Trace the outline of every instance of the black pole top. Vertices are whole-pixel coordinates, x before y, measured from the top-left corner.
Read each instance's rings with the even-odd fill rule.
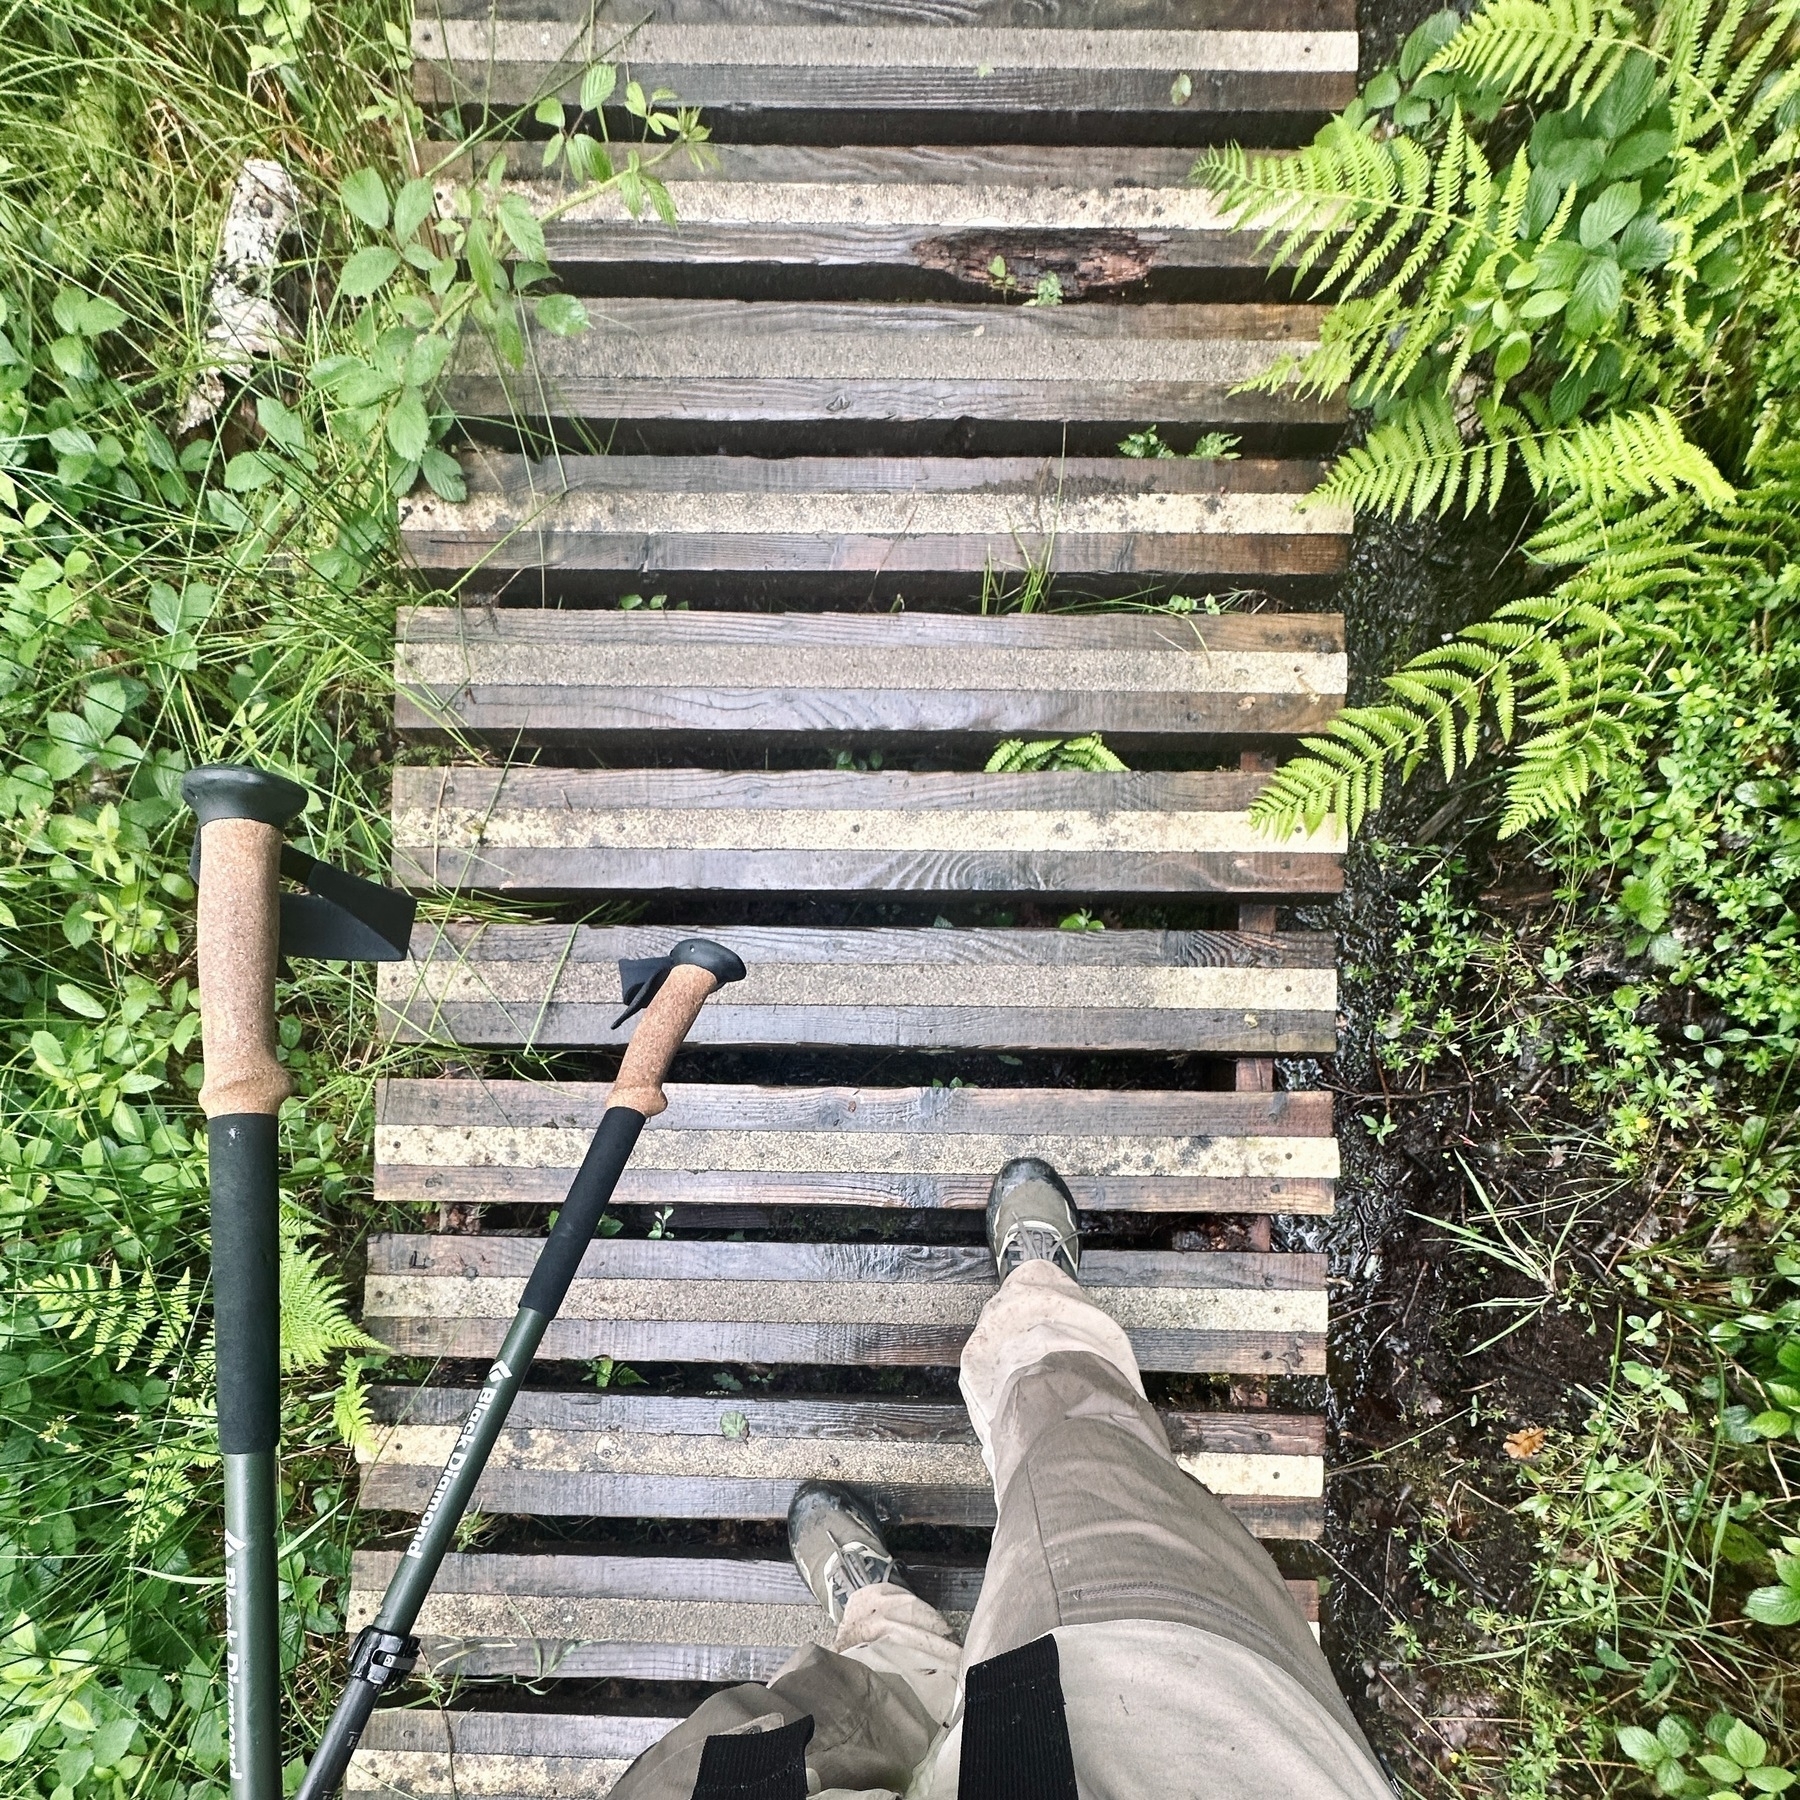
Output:
[[[666,960],[671,967],[686,965],[699,966],[713,974],[721,986],[744,979],[747,973],[745,965],[735,953],[715,941],[697,937],[681,941],[669,952]]]
[[[289,779],[249,765],[215,764],[191,769],[182,779],[180,792],[203,826],[218,819],[248,818],[282,829],[305,808],[307,790]]]

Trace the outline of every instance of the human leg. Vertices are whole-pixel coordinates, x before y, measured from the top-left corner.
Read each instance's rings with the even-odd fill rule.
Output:
[[[1189,1625],[1231,1640],[1287,1671],[1336,1718],[1351,1723],[1331,1672],[1272,1559],[1212,1493],[1177,1465],[1144,1387],[1125,1332],[1083,1294],[1064,1254],[1016,1256],[965,1348],[960,1382],[995,1482],[999,1517],[980,1601],[966,1637],[965,1666],[979,1664],[1063,1627],[1123,1620],[1152,1620]],[[1074,1211],[1053,1172],[1036,1168],[1014,1178],[991,1236],[998,1251],[1006,1221],[1038,1214],[1037,1243],[1074,1237]]]
[[[747,1683],[710,1697],[694,1714],[636,1760],[614,1789],[613,1800],[691,1800],[710,1738],[772,1733],[810,1719],[810,1741],[782,1740],[782,1754],[802,1757],[812,1787],[902,1791],[954,1707],[960,1651],[943,1616],[903,1584],[868,1509],[847,1491],[813,1483],[798,1496],[789,1521],[796,1564],[837,1626],[832,1645],[802,1648],[766,1685]]]

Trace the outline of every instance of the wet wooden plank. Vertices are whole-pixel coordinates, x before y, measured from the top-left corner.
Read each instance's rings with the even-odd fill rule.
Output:
[[[418,1623],[426,1664],[436,1672],[562,1678],[620,1677],[652,1680],[765,1681],[803,1644],[829,1642],[833,1627],[790,1563],[692,1557],[632,1557],[566,1554],[463,1554],[448,1556]],[[945,1613],[960,1634],[981,1592],[981,1569],[919,1560],[909,1564],[909,1578],[922,1596]],[[399,1553],[360,1551],[354,1558],[347,1630],[356,1631],[371,1618]],[[1309,1617],[1317,1618],[1316,1586],[1289,1582],[1289,1592]]]
[[[829,8],[794,0],[751,8],[660,1],[624,25],[557,8],[471,5],[420,13],[413,26],[414,91],[423,106],[517,106],[553,93],[577,105],[582,71],[591,61],[624,59],[645,88],[671,88],[683,103],[732,117],[844,121],[848,138],[867,136],[873,114],[919,122],[931,137],[933,120],[990,121],[982,136],[1034,136],[1033,115],[1047,115],[1053,130],[1082,120],[1098,142],[1107,138],[1092,122],[1111,114],[1136,138],[1154,121],[1173,142],[1204,136],[1215,115],[1304,117],[1342,107],[1353,96],[1358,44],[1349,5],[1284,4],[1249,21],[1219,5],[1065,8],[1052,16],[1013,2],[957,7]]]
[[[445,385],[445,402],[464,417],[778,424],[960,420],[1026,422],[1231,426],[1332,424],[1346,417],[1341,400],[1239,390],[1283,356],[1304,355],[1316,342],[1321,309],[1298,305],[1182,305],[1025,307],[619,298],[590,306],[590,329],[571,339],[532,328],[523,370],[505,368],[479,333],[464,337]]]
[[[1337,1045],[1334,940],[1321,933],[1254,938],[1235,933],[736,927],[718,934],[748,963],[750,975],[713,995],[688,1036],[693,1045],[831,1045],[1193,1051],[1215,1054],[1331,1054]],[[618,960],[662,955],[688,932],[652,927],[487,926],[451,923],[416,927],[410,962],[380,965],[377,1000],[383,1028],[401,1040],[524,1047],[619,1045],[630,1035],[618,1026]]]
[[[452,504],[422,490],[399,504],[403,539],[413,565],[429,573],[479,570],[485,582],[526,570],[642,575],[763,573],[868,575],[1099,574],[1168,578],[1221,575],[1306,577],[1342,568],[1352,521],[1347,506],[1308,502],[1322,466],[1307,461],[1092,458],[1026,459],[565,456],[539,463],[485,451],[465,458],[469,498]],[[743,620],[755,615],[671,612],[667,643],[716,619]],[[1164,648],[1195,644],[1190,618],[1118,622],[1159,625]],[[852,651],[856,639],[810,637],[798,616],[797,649]],[[913,613],[893,619],[903,631],[924,634],[933,615]],[[1257,720],[1221,718],[1218,729],[1259,730]],[[869,686],[852,671],[847,686]],[[506,621],[532,616],[509,609]]]
[[[1055,1163],[1087,1210],[1330,1212],[1338,1164],[1329,1093],[1236,1093],[947,1088],[813,1089],[671,1083],[668,1111],[651,1120],[616,1193],[619,1205],[805,1205],[980,1209],[994,1171],[1013,1156],[1039,1153]],[[605,1104],[606,1084],[435,1080],[378,1083],[375,1163],[377,1197],[391,1202],[560,1204]]]
[[[345,1800],[395,1800],[395,1796],[444,1796],[446,1800],[597,1800],[608,1793],[633,1760],[679,1722],[679,1715],[664,1713],[446,1711],[434,1706],[402,1705],[377,1710],[365,1730],[345,1779]]]
[[[953,1366],[995,1280],[986,1248],[885,1244],[798,1244],[615,1239],[591,1246],[539,1354],[547,1360],[711,1361]],[[1155,1370],[1262,1374],[1323,1373],[1326,1296],[1322,1256],[1232,1253],[1095,1252],[1083,1258],[1083,1289],[1127,1331],[1142,1367]],[[496,1353],[540,1248],[537,1239],[386,1234],[371,1240],[364,1303],[366,1329],[399,1354],[484,1358]]]
[[[394,774],[394,874],[402,886],[496,892],[685,891],[1320,894],[1341,887],[1342,832],[1334,825],[1275,839],[1254,826],[1248,812],[1264,778],[1233,773],[1195,774],[1061,772],[1023,775],[841,771],[578,770],[523,766],[502,770],[476,767],[398,768]]]
[[[468,179],[505,154],[511,190],[544,219],[548,257],[565,283],[579,290],[617,286],[621,268],[644,271],[851,272],[882,279],[889,293],[928,282],[945,294],[998,295],[990,264],[1000,255],[1021,295],[1029,295],[1041,274],[1056,273],[1065,300],[1130,290],[1153,276],[1257,273],[1265,266],[1256,229],[1233,229],[1209,192],[1191,182],[1191,151],[1044,146],[1027,153],[1011,145],[881,147],[720,144],[703,164],[679,156],[657,168],[674,196],[678,220],[671,226],[647,211],[635,219],[612,189],[584,195],[563,166],[545,171],[539,144],[485,145],[474,160],[452,143],[427,143],[419,156],[422,170]]]
[[[900,1521],[979,1526],[995,1522],[991,1482],[963,1407],[904,1401],[753,1401],[737,1397],[680,1399],[534,1391],[519,1396],[483,1477],[475,1504],[488,1512],[567,1517],[783,1518],[801,1482],[822,1479],[851,1483]],[[1164,1412],[1164,1423],[1182,1468],[1213,1490],[1260,1538],[1315,1539],[1323,1528],[1323,1421],[1315,1416]],[[372,1406],[382,1425],[378,1455],[364,1460],[360,1498],[364,1507],[419,1511],[431,1494],[472,1400],[470,1389],[377,1389]]]

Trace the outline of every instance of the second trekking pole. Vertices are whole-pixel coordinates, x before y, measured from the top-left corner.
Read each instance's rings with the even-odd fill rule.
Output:
[[[525,1287],[520,1304],[373,1621],[358,1636],[351,1650],[349,1679],[294,1800],[326,1800],[338,1790],[382,1688],[412,1671],[419,1647],[412,1632],[442,1561],[451,1548],[492,1449],[545,1332],[559,1310],[646,1120],[664,1111],[663,1078],[707,997],[719,986],[744,978],[745,966],[730,950],[703,938],[680,942],[664,959],[621,964],[625,1017],[647,1008],[631,1040],[599,1125]]]

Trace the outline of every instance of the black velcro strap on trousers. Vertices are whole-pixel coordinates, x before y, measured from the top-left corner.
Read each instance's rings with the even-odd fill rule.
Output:
[[[966,1672],[958,1800],[1078,1800],[1055,1638],[1047,1635],[1033,1643],[974,1666]]]
[[[709,1736],[705,1741],[693,1800],[807,1800],[805,1750],[815,1731],[811,1715],[772,1730],[756,1732],[736,1732]]]

